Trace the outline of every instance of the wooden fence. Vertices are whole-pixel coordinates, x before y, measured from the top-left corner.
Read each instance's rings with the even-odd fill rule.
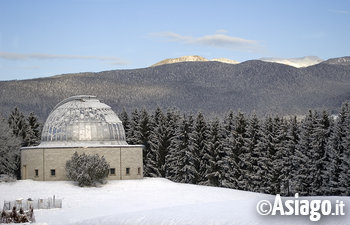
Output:
[[[33,209],[45,209],[58,208],[62,208],[62,203],[63,199],[58,199],[55,196],[47,198],[31,199],[32,198],[24,199],[18,199],[14,201],[4,201],[3,210],[12,210],[13,207],[16,207],[18,209],[22,208],[24,210],[29,210],[29,209],[31,205]]]

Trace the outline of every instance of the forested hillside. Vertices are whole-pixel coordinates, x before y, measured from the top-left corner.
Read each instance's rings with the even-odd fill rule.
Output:
[[[134,108],[142,108],[151,109],[159,106],[163,108],[176,107],[183,111],[190,112],[196,112],[200,111],[207,115],[222,115],[230,109],[248,112],[255,111],[258,115],[273,114],[306,114],[309,109],[327,109],[334,113],[340,106],[342,102],[350,98],[350,67],[346,62],[349,57],[343,57],[305,68],[297,68],[281,64],[258,61],[248,61],[238,64],[229,64],[217,62],[184,62],[139,69],[106,71],[97,73],[89,73],[69,74],[40,79],[0,82],[0,108],[2,113],[7,114],[16,106],[25,113],[34,112],[43,120],[58,102],[70,96],[84,94],[96,95],[115,110],[119,112],[125,107],[128,111]]]

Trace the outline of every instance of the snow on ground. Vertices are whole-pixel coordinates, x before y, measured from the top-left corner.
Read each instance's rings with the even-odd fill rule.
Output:
[[[36,224],[48,224],[53,225],[60,224],[79,224],[83,225],[96,224],[107,224],[134,225],[140,224],[155,225],[159,224],[166,225],[189,224],[204,225],[208,224],[215,225],[233,225],[237,224],[241,225],[308,224],[333,224],[350,225],[350,217],[345,216],[339,217],[332,216],[324,217],[318,222],[310,222],[308,217],[302,216],[277,217],[269,216],[260,216],[256,211],[256,205],[259,200],[266,199],[273,199],[274,196],[228,189],[175,183],[163,178],[147,178],[140,180],[109,181],[106,185],[99,187],[81,188],[68,181],[55,181],[47,182],[27,180],[23,180],[12,183],[0,183],[0,206],[2,210],[3,200],[14,200],[18,198],[42,198],[56,195],[56,198],[63,198],[63,209],[47,209],[35,210]],[[331,197],[335,199],[345,200],[347,214],[349,214],[350,201],[348,197]],[[325,197],[318,198],[331,199]]]

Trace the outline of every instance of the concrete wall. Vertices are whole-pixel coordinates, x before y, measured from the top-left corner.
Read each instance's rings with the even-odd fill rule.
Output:
[[[86,154],[97,154],[101,156],[103,155],[110,165],[110,168],[115,168],[115,175],[109,175],[107,179],[111,180],[128,179],[139,179],[143,177],[142,147],[136,146],[129,146],[127,147],[109,147],[67,148],[42,148],[38,147],[34,148],[25,148],[21,150],[21,165],[22,179],[27,179],[51,181],[60,180],[67,180],[65,169],[65,165],[75,152],[79,154],[85,153]],[[55,176],[51,176],[51,169],[55,169]],[[35,176],[35,169],[38,169],[39,176]],[[126,168],[129,168],[130,174],[126,175]],[[138,174],[139,170],[140,167],[140,174]]]
[[[125,180],[126,179],[137,179],[143,177],[143,168],[142,164],[143,160],[142,153],[142,149],[138,148],[121,148],[121,179]],[[129,168],[130,174],[126,174],[126,168]],[[135,163],[137,162],[141,162],[141,164],[139,163]],[[140,168],[140,171],[138,171],[138,168]]]
[[[43,180],[44,172],[43,167],[44,169],[43,161],[43,157],[44,157],[43,153],[43,149],[29,149],[25,151],[21,151],[21,178],[24,179]],[[39,175],[40,176],[35,176],[35,169],[38,169]]]

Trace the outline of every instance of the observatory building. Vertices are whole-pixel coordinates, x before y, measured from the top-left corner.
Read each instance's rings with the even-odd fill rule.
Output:
[[[99,101],[95,96],[82,95],[68,98],[57,104],[48,117],[45,123],[42,131],[41,144],[38,146],[21,148],[21,178],[45,181],[67,180],[65,169],[66,162],[71,159],[72,155],[76,152],[79,154],[97,154],[100,156],[104,156],[110,167],[109,175],[107,179],[113,180],[132,179],[139,179],[143,177],[143,159],[142,155],[143,145],[128,145],[126,141],[125,132],[121,121],[109,106]]]

